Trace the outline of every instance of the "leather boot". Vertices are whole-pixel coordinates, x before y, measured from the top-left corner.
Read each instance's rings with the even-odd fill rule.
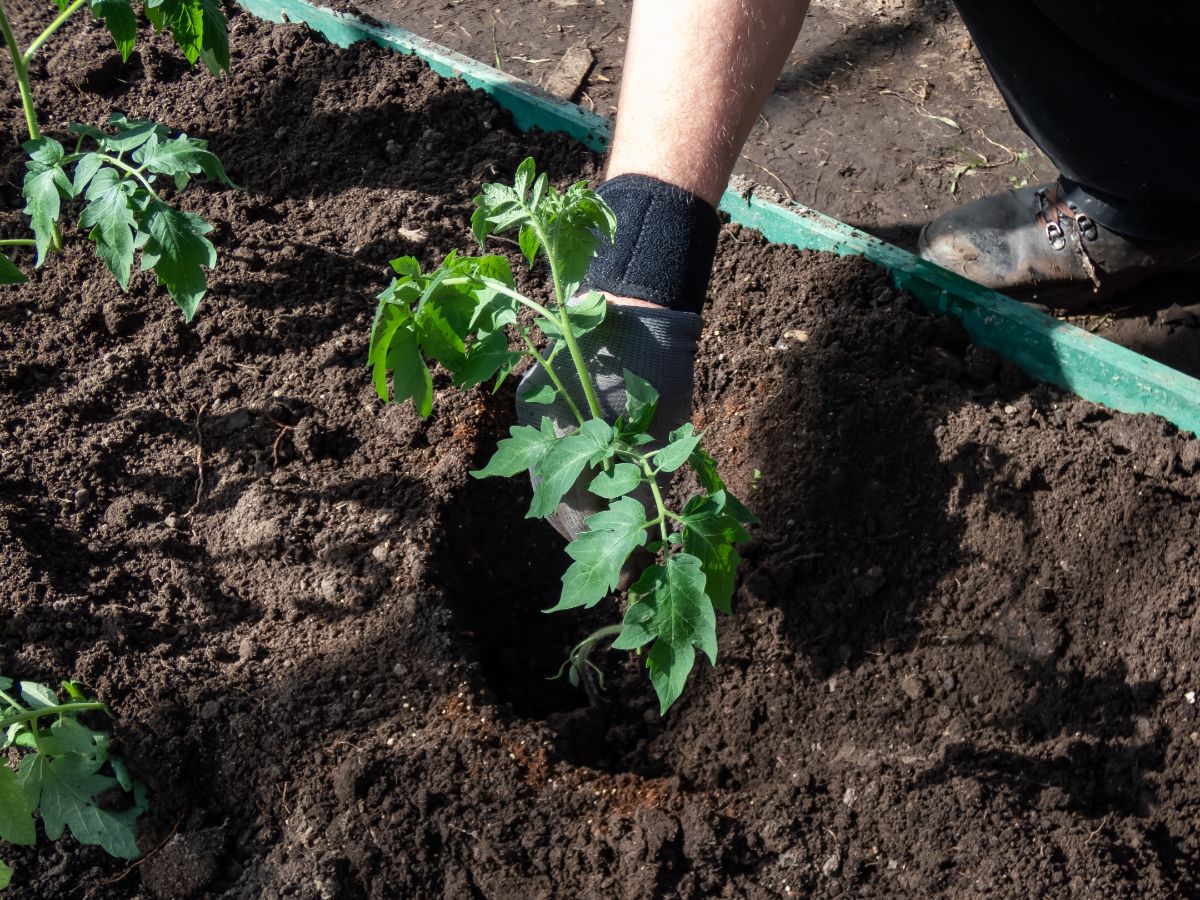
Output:
[[[1165,272],[1200,272],[1200,241],[1153,241],[1122,236],[1095,222],[1061,197],[1058,182],[1023,188],[979,200],[935,218],[920,233],[918,251],[923,258],[1009,296],[1072,313],[1094,308],[1119,292]]]

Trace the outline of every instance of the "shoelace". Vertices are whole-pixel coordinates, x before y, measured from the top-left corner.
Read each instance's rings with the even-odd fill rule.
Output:
[[[1060,251],[1066,248],[1069,241],[1079,257],[1083,268],[1093,285],[1094,292],[1100,289],[1100,278],[1084,243],[1096,240],[1098,236],[1098,227],[1087,215],[1080,212],[1075,204],[1061,199],[1059,183],[1055,182],[1049,189],[1039,189],[1036,193],[1038,207],[1035,211],[1035,220],[1043,228],[1048,241],[1054,250]],[[1068,227],[1067,222],[1074,224],[1074,228]]]

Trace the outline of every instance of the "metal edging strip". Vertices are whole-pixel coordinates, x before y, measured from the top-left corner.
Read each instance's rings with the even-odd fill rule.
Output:
[[[1183,430],[1200,434],[1200,381],[974,283],[834,219],[797,204],[786,205],[729,190],[722,197],[721,208],[735,222],[762,232],[769,241],[845,255],[862,255],[892,272],[896,285],[912,294],[929,309],[959,318],[975,343],[994,350],[1035,377],[1071,391],[1083,398],[1123,412],[1157,414]],[[240,5],[254,15],[273,22],[303,22],[342,48],[364,40],[422,58],[439,76],[463,79],[469,86],[484,90],[512,115],[517,128],[566,133],[596,152],[606,150],[611,136],[611,121],[549,94],[532,85],[398,27],[382,23],[372,23],[300,0],[238,0]]]

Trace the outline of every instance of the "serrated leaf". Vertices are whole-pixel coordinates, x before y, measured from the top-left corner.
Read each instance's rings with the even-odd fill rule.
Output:
[[[32,813],[26,802],[25,794],[18,781],[16,773],[5,764],[0,761],[0,839],[13,844],[26,846],[33,845],[36,841],[36,831]]]
[[[497,332],[473,341],[468,348],[462,368],[454,377],[454,385],[465,390],[490,379],[502,368],[513,365],[521,359],[522,354],[509,351],[507,339],[502,332]]]
[[[10,886],[12,879],[13,871],[9,865],[0,859],[0,890],[3,890]]]
[[[530,404],[540,404],[544,405],[554,403],[558,396],[558,391],[550,384],[543,384],[518,396],[522,402]]]
[[[164,138],[168,136],[168,130],[163,126],[150,120],[142,119],[129,119],[124,113],[116,112],[110,115],[108,124],[116,130],[116,134],[111,135],[97,129],[72,123],[69,127],[71,131],[96,138],[103,150],[117,154],[134,151],[152,138]]]
[[[31,810],[37,809],[39,805],[46,763],[45,757],[38,753],[33,753],[25,756],[18,762],[17,779],[25,798],[26,806]]]
[[[585,422],[578,431],[559,440],[542,459],[535,468],[535,479],[536,485],[532,502],[526,518],[545,518],[556,511],[562,498],[589,464],[595,465],[611,455],[614,435],[612,427],[597,418]]]
[[[26,202],[23,212],[30,217],[36,243],[36,266],[41,266],[52,243],[56,227],[61,211],[61,198],[71,196],[71,181],[60,164],[65,155],[62,145],[52,139],[42,138],[26,142],[23,146],[29,155],[22,191]]]
[[[142,250],[142,270],[153,269],[159,283],[165,287],[183,312],[185,322],[190,322],[207,288],[204,267],[213,268],[217,261],[215,247],[203,236],[212,231],[211,226],[197,215],[173,209],[160,201],[151,199],[140,223],[139,231],[148,234],[149,238]]]
[[[21,681],[20,686],[21,694],[31,709],[38,709],[56,706],[60,704],[60,700],[57,694],[52,688],[40,683]]]
[[[519,247],[522,253],[531,267],[535,264],[537,253],[540,246],[540,242],[534,229],[528,225],[524,225],[519,229],[518,241]]]
[[[486,466],[481,470],[470,472],[472,476],[480,479],[495,476],[507,477],[535,468],[559,439],[549,418],[543,417],[540,429],[529,425],[510,427],[510,437],[499,441],[496,452]]]
[[[190,176],[203,173],[209,180],[233,186],[217,156],[207,149],[207,142],[182,134],[171,140],[160,141],[157,135],[146,141],[134,154],[134,160],[153,172],[174,178],[178,189],[182,190],[187,184]]]
[[[633,434],[647,431],[654,415],[659,398],[659,394],[652,384],[628,369],[623,369],[623,379],[626,398],[625,409],[625,426],[623,430]]]
[[[651,680],[660,701],[660,712],[664,713],[679,696],[694,662],[694,647],[700,648],[715,665],[717,653],[714,611],[704,591],[704,578],[699,560],[687,553],[679,553],[667,560],[665,566],[650,566],[630,592],[640,598],[630,606],[623,621],[625,627],[612,646],[617,649],[634,649],[655,640],[646,661]]]
[[[725,511],[743,525],[759,524],[759,520],[745,506],[726,490],[725,485],[718,473],[715,461],[703,448],[697,446],[688,459],[688,463],[696,473],[700,482],[706,493],[713,494],[724,491],[726,496]]]
[[[127,61],[135,45],[137,32],[137,19],[129,0],[91,0],[90,9],[95,18],[102,20],[111,35],[123,61]]]
[[[215,75],[230,68],[230,57],[227,21],[217,0],[200,0],[203,26],[202,30],[201,57],[209,71]]]
[[[421,355],[416,336],[405,328],[400,328],[393,336],[386,352],[386,368],[392,372],[393,401],[400,404],[411,397],[418,414],[423,418],[428,417],[432,410],[432,376]]]
[[[77,161],[72,182],[72,195],[77,197],[82,195],[93,177],[103,165],[104,161],[100,154],[92,152],[85,155]]]
[[[109,761],[117,781],[124,791],[128,792],[132,792],[134,788],[134,780],[130,774],[127,766],[121,758],[117,757],[112,757]]]
[[[705,576],[705,591],[716,608],[725,613],[730,613],[736,571],[741,559],[735,548],[736,543],[748,540],[749,536],[737,519],[726,510],[727,498],[723,491],[709,497],[695,496],[685,505],[682,515],[684,521],[683,544],[685,551],[699,559]]]
[[[71,717],[64,716],[53,722],[47,735],[41,738],[41,752],[54,756],[75,753],[88,758],[95,758],[97,746],[95,740],[96,733]]]
[[[700,435],[695,434],[691,423],[687,423],[670,433],[668,444],[653,455],[652,461],[659,470],[665,472],[672,472],[676,470],[686,462],[699,443]]]
[[[622,496],[637,488],[642,482],[642,471],[638,465],[631,463],[617,463],[610,472],[602,472],[597,475],[588,486],[589,491],[605,499],[611,499]]]
[[[111,855],[127,859],[136,859],[142,854],[136,843],[136,819],[140,812],[139,808],[118,812],[102,808],[97,803],[98,796],[117,784],[116,779],[97,774],[98,764],[74,753],[50,760],[43,768],[40,809],[47,836],[52,840],[58,840],[68,826],[74,838],[84,844],[99,845]]]
[[[147,17],[158,31],[168,31],[189,63],[194,63],[199,59],[203,49],[204,10],[199,0],[146,0],[144,8]]]
[[[27,283],[28,279],[24,274],[4,253],[0,252],[0,285],[10,285]]]
[[[567,314],[573,331],[577,338],[593,330],[603,323],[607,310],[607,303],[605,297],[597,291],[591,291],[585,295],[571,299],[566,305]]]
[[[585,521],[588,530],[581,532],[566,548],[567,553],[574,561],[562,578],[563,586],[559,602],[546,612],[593,606],[615,588],[620,578],[622,567],[632,552],[645,543],[647,538],[645,512],[641,504],[633,498],[623,497],[612,504],[609,509],[588,517]]]
[[[99,170],[90,180],[86,195],[89,204],[80,215],[79,226],[90,229],[89,238],[96,242],[96,252],[116,278],[122,289],[127,289],[132,269],[134,253],[134,240],[137,224],[131,205],[131,195],[135,188],[133,184],[121,178],[115,170],[106,167]]]

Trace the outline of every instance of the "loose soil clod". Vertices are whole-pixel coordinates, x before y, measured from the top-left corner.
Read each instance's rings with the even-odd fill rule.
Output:
[[[220,83],[175,65],[151,38],[117,80],[89,77],[105,63],[105,35],[78,26],[47,65],[75,74],[54,105],[89,123],[114,106],[208,138],[244,192],[196,191],[181,199],[214,222],[222,261],[194,327],[183,327],[144,275],[122,296],[79,236],[27,287],[0,291],[0,569],[6,671],[34,678],[70,671],[115,708],[120,751],[152,792],[144,848],[163,848],[115,883],[125,864],[67,841],[14,854],[20,897],[222,896],[385,897],[1185,896],[1197,892],[1197,707],[1200,568],[1195,545],[1200,479],[1198,446],[1158,420],[1121,416],[1024,381],[944,321],[921,315],[868,263],[776,248],[735,227],[723,234],[698,372],[697,417],[733,486],[761,515],[716,670],[698,669],[683,701],[660,721],[638,662],[595,653],[609,673],[603,715],[563,683],[545,681],[577,638],[615,615],[543,616],[558,583],[528,585],[534,560],[562,551],[549,527],[520,520],[526,487],[467,479],[511,421],[512,396],[441,389],[430,421],[375,401],[363,364],[369,315],[391,256],[415,254],[427,265],[467,243],[471,194],[481,179],[506,174],[528,153],[561,179],[595,174],[595,159],[558,137],[518,135],[488,99],[379,48],[335,49],[298,28],[232,17],[233,77]],[[0,113],[0,208],[16,206],[19,118],[10,106]]]

